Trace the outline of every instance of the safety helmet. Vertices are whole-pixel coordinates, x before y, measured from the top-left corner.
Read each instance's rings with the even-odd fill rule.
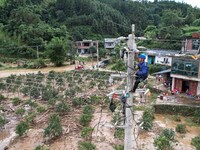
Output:
[[[139,58],[146,59],[146,55],[145,54],[141,54],[140,53]]]

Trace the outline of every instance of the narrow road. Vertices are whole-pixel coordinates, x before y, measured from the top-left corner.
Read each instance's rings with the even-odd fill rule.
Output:
[[[4,70],[0,71],[0,78],[2,78],[10,76],[12,74],[18,75],[22,75],[30,73],[38,73],[39,70],[42,73],[48,73],[50,71],[61,72],[73,70],[75,69],[75,65],[67,65],[69,66],[55,67],[49,67],[38,69],[24,69],[8,70]],[[95,62],[86,62],[85,68],[88,68],[97,63]]]

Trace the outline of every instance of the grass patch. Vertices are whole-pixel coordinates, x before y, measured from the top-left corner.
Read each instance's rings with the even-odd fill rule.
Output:
[[[6,123],[7,122],[5,118],[4,117],[0,115],[0,127],[3,127]]]
[[[88,126],[92,119],[92,115],[84,114],[83,113],[80,117],[79,123],[83,126]]]
[[[3,95],[0,94],[0,102],[6,99]]]
[[[43,145],[41,145],[43,146],[39,145],[33,150],[50,150],[47,146]]]
[[[81,132],[81,137],[87,140],[91,140],[90,139],[92,135],[93,128],[89,127],[86,127],[82,129]]]
[[[145,111],[146,110],[146,106],[141,105],[139,106],[134,106],[133,108],[134,112],[135,110],[140,111]]]
[[[191,126],[200,127],[200,125],[194,122],[193,123],[193,118],[189,117],[188,117],[184,119],[186,120],[185,121],[188,126]]]
[[[120,128],[116,128],[115,130],[114,137],[122,140],[123,138],[124,140],[124,129]]]
[[[152,109],[148,109],[146,110],[145,110],[143,114],[142,119],[143,124],[142,125],[143,129],[148,131],[149,130],[153,127],[153,121],[154,117],[153,114],[153,110]]]
[[[114,148],[116,150],[124,150],[124,145],[115,145]]]
[[[25,133],[29,128],[29,126],[28,122],[23,122],[25,121],[21,122],[16,126],[16,133],[20,136],[24,135]]]
[[[90,105],[86,105],[83,110],[83,113],[86,114],[90,115],[95,112],[94,111],[94,110],[92,106]]]
[[[184,124],[177,124],[176,129],[175,127],[176,131],[177,132],[183,134],[187,132],[186,127],[186,125]]]
[[[14,106],[18,106],[17,105],[21,104],[22,101],[17,97],[16,97],[12,99],[12,103]]]
[[[173,120],[177,122],[181,122],[181,118],[180,115],[174,115],[173,118]]]
[[[152,93],[151,98],[150,96],[150,100],[154,105],[156,102],[157,98],[159,94],[157,93]]]
[[[16,114],[21,116],[24,115],[25,111],[25,109],[23,108],[19,108],[16,110]]]
[[[200,136],[196,136],[198,137],[192,138],[192,140],[191,144],[196,147],[196,150],[200,150]]]
[[[90,142],[82,141],[84,142],[79,142],[78,145],[78,150],[96,150],[96,146]]]

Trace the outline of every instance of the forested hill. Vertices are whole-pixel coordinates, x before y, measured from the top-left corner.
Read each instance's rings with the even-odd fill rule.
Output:
[[[171,1],[160,1],[148,2],[144,0],[140,2],[129,0],[51,0],[0,0],[0,52],[9,55],[16,55],[17,54],[24,57],[32,57],[36,53],[34,46],[39,46],[40,52],[45,50],[48,46],[48,44],[52,44],[56,41],[67,45],[66,49],[71,49],[73,45],[71,41],[86,39],[102,39],[106,37],[110,37],[125,36],[131,32],[131,24],[136,24],[136,35],[141,36],[145,35],[150,38],[157,38],[173,40],[176,39],[180,39],[188,35],[195,31],[200,31],[200,8],[192,8],[192,6],[182,3],[178,3]]]

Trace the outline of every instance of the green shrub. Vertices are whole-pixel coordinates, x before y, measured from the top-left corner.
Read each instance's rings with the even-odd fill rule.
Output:
[[[62,135],[62,128],[60,118],[57,114],[54,114],[50,116],[50,120],[49,121],[48,126],[49,127],[45,128],[44,135],[46,137],[48,137],[52,139],[52,138],[56,138]]]
[[[0,94],[0,102],[6,99],[5,98],[4,96]]]
[[[192,138],[192,140],[191,144],[196,147],[196,150],[200,150],[200,136],[199,136]]]
[[[90,98],[90,102],[93,104],[99,104],[101,102],[102,98],[101,96],[96,95],[92,95]]]
[[[50,99],[54,98],[58,95],[58,91],[57,91],[51,87],[44,87],[42,90],[42,98],[44,101],[48,101]]]
[[[155,145],[157,150],[170,150],[171,148],[171,143],[169,139],[163,135],[161,135],[154,140],[154,145]]]
[[[37,112],[41,113],[47,110],[45,109],[47,108],[40,106],[39,106],[35,109],[37,109]]]
[[[81,137],[87,140],[89,140],[90,139],[92,135],[91,136],[93,129],[93,128],[88,127],[84,127],[81,131]]]
[[[90,114],[91,115],[86,114],[82,114],[80,117],[80,120],[79,121],[82,126],[88,126],[92,119],[92,115]]]
[[[31,100],[29,100],[25,103],[32,107],[37,107],[39,105],[37,103],[30,99]]]
[[[53,107],[56,102],[56,99],[54,98],[52,98],[48,100],[48,104],[53,105]]]
[[[43,145],[41,145],[43,146],[39,145],[33,150],[50,150],[47,146]]]
[[[191,106],[181,105],[173,105],[169,104],[171,105],[165,104],[156,104],[155,106],[154,104],[155,113],[162,114],[180,115],[185,116],[196,116],[194,115],[198,113],[199,114],[200,114],[200,110],[199,107],[194,106],[190,105]]]
[[[20,122],[16,127],[16,133],[20,136],[24,135],[25,133],[29,128],[29,124],[28,123],[23,121],[24,122]]]
[[[123,138],[124,140],[124,129],[120,128],[116,128],[114,133],[114,137],[122,140]]]
[[[5,125],[7,121],[6,120],[3,116],[0,115],[0,128],[4,126]]]
[[[83,114],[88,114],[89,115],[94,113],[94,110],[92,106],[90,105],[86,105],[83,109]]]
[[[23,96],[28,96],[29,94],[29,87],[25,86],[26,87],[22,87],[20,90],[20,92],[21,92],[25,95]]]
[[[1,63],[0,62],[0,67],[4,67],[5,66]]]
[[[84,104],[84,102],[81,98],[75,97],[72,99],[72,105],[75,107],[80,106]]]
[[[41,59],[33,61],[29,62],[27,62],[22,66],[25,68],[33,69],[37,69],[46,67],[46,66],[45,62]]]
[[[55,108],[55,111],[60,113],[63,114],[69,112],[71,111],[69,110],[71,110],[69,105],[68,104],[64,102],[61,102],[57,104]]]
[[[17,97],[16,97],[12,99],[12,104],[15,106],[19,105],[22,101]]]
[[[27,123],[28,121],[29,123],[33,122],[35,117],[36,117],[36,113],[34,112],[30,112],[24,117]]]
[[[113,149],[118,150],[124,150],[124,145],[117,145],[113,147],[115,148]]]
[[[121,60],[119,58],[111,69],[113,70],[122,71],[126,71],[127,69],[127,67],[126,67],[124,62]]]
[[[149,69],[149,74],[153,74],[153,73],[157,72],[168,69],[171,67],[157,64],[156,65],[154,64],[150,64],[148,65]]]
[[[144,111],[142,118],[142,122],[143,122],[142,126],[144,130],[150,130],[152,128],[153,124],[153,118],[154,120],[153,111],[150,109],[148,109]]]
[[[169,139],[170,140],[174,140],[175,132],[174,133],[173,129],[167,129],[167,128],[163,130],[161,135],[162,135]]]
[[[21,116],[25,113],[25,109],[23,108],[18,108],[16,111],[17,116],[18,115],[22,115]]]
[[[121,122],[119,121],[121,117],[120,112],[118,112],[114,113],[114,115],[112,117],[111,123],[112,122],[114,124],[119,125],[120,125]],[[118,124],[116,124],[116,123],[117,123]]]
[[[192,119],[193,122],[199,125],[200,125],[200,115],[199,111],[196,110],[193,118]]]
[[[176,132],[181,133],[186,133],[186,125],[182,124],[177,124],[176,128]]]
[[[173,118],[174,121],[181,122],[181,120],[180,115],[174,115]]]
[[[78,150],[96,150],[96,146],[91,143],[92,142],[88,142],[82,141],[84,142],[79,142],[78,145]]]
[[[90,89],[95,87],[96,86],[96,82],[94,81],[90,81],[89,86]]]
[[[0,90],[4,90],[6,86],[5,85],[4,83],[0,82]],[[1,97],[3,98],[5,97]],[[3,100],[4,99],[2,99],[2,100]],[[1,101],[1,100],[0,99],[0,101]]]
[[[30,96],[36,99],[37,98],[40,96],[40,89],[37,87],[32,87],[30,91]]]

